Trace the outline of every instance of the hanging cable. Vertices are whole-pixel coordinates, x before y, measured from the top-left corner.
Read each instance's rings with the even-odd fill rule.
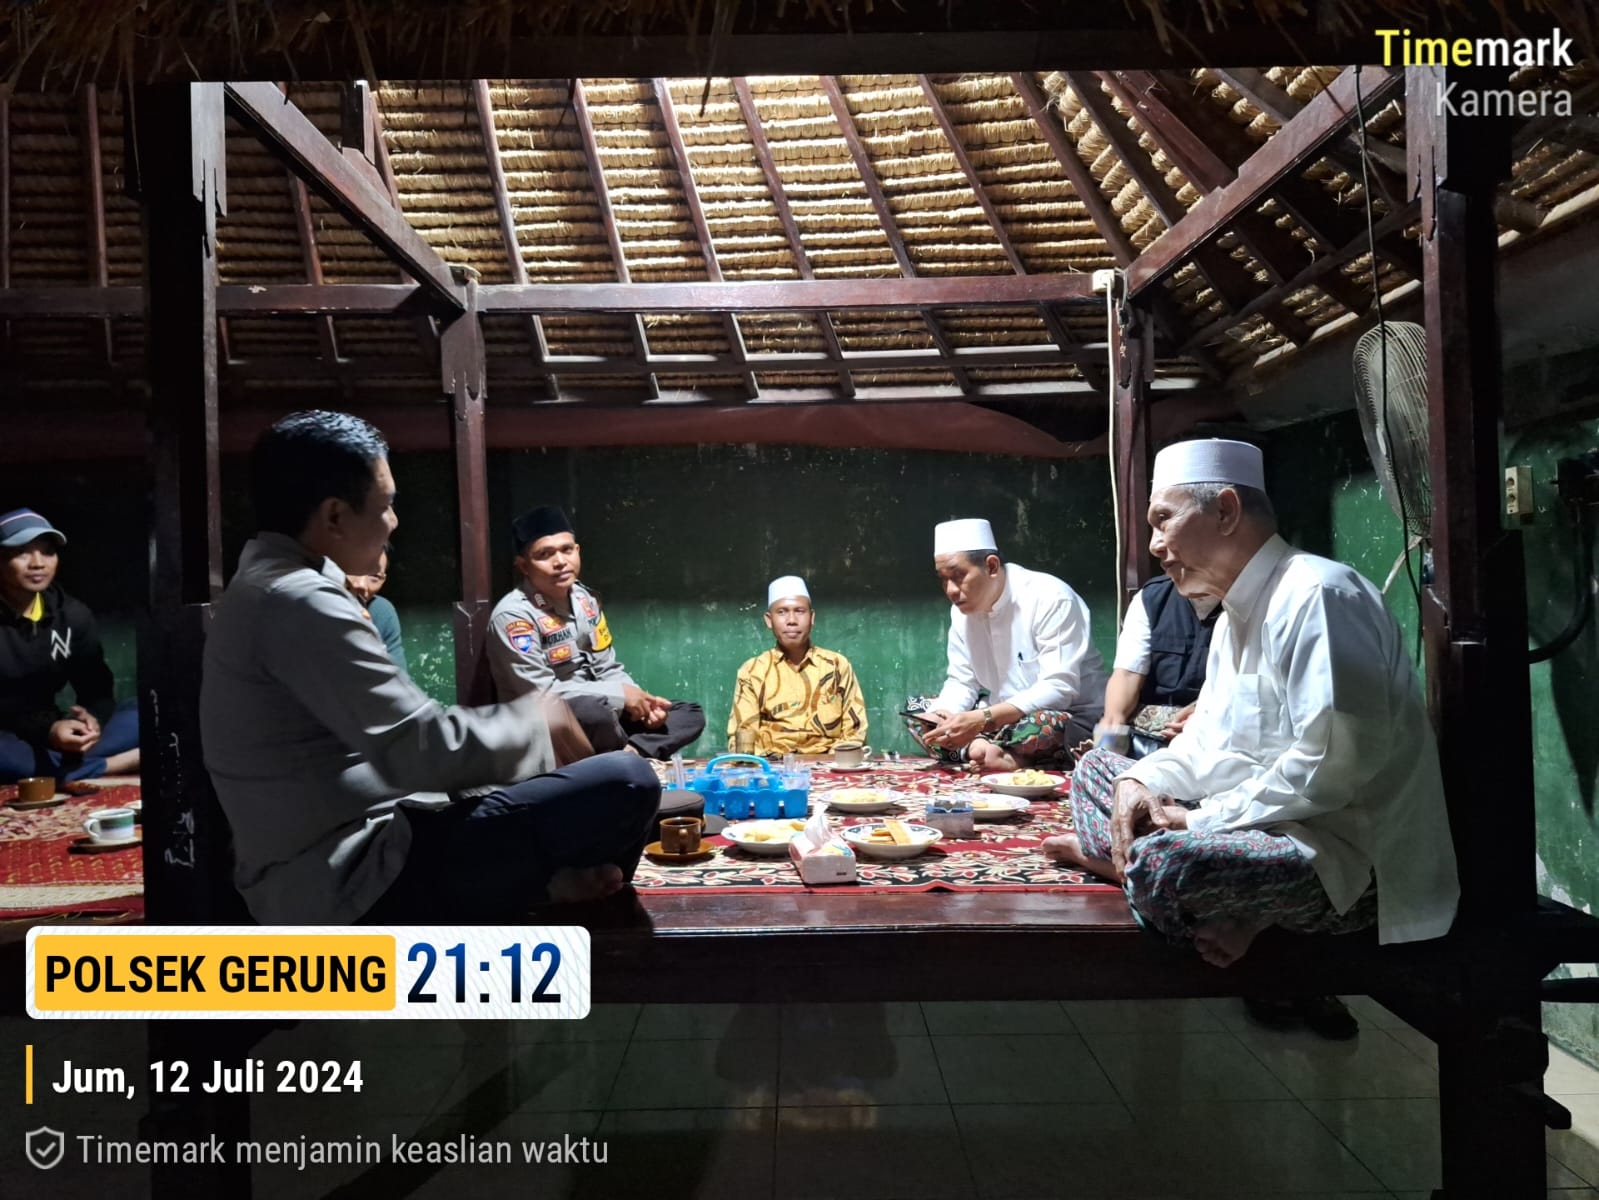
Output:
[[[1576,503],[1572,508],[1576,523],[1573,568],[1575,591],[1573,614],[1565,628],[1546,644],[1529,651],[1528,662],[1535,664],[1549,660],[1569,647],[1580,635],[1591,618],[1594,607],[1594,534],[1588,506]]]
[[[1115,550],[1114,554],[1115,630],[1120,635],[1126,599],[1123,583],[1125,560],[1117,461],[1120,450],[1117,434],[1118,359],[1115,320],[1116,290],[1124,284],[1121,272],[1115,271],[1106,290],[1107,351],[1109,362],[1108,386],[1108,434],[1107,438]]]
[[[1362,71],[1357,65],[1354,70],[1356,108],[1362,181],[1362,199],[1367,228],[1371,283],[1378,327],[1381,331],[1380,411],[1379,418],[1384,450],[1388,454],[1392,471],[1392,439],[1389,424],[1389,396],[1388,379],[1389,341],[1384,317],[1381,284],[1379,273],[1369,163],[1368,136],[1361,85]],[[1410,530],[1403,489],[1396,477],[1393,491],[1398,500],[1403,550],[1401,554],[1416,606],[1417,622],[1417,644],[1415,659],[1420,660],[1422,619],[1421,586],[1412,568]],[[1380,470],[1380,464],[1372,464]]]

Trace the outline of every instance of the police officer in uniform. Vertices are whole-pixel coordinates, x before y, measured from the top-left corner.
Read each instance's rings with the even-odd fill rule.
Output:
[[[562,509],[547,505],[524,514],[513,522],[514,562],[522,583],[499,600],[491,616],[488,655],[498,699],[503,702],[531,692],[551,691],[570,705],[597,752],[628,747],[647,757],[666,758],[696,740],[704,730],[704,716],[699,704],[662,698],[640,688],[617,659],[607,622],[596,595],[578,581],[582,563],[572,524]]]

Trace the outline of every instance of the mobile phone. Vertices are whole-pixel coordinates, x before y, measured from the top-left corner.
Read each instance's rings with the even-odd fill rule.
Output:
[[[919,721],[928,726],[935,726],[941,723],[942,719],[925,712],[914,712],[906,710],[901,710],[899,714],[903,717]]]

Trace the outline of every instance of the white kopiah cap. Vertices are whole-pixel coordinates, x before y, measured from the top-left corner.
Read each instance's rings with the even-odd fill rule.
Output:
[[[773,580],[768,586],[768,610],[779,600],[791,597],[804,597],[809,601],[810,595],[804,580],[800,576],[788,575]]]
[[[1150,487],[1152,491],[1203,483],[1227,484],[1251,487],[1264,492],[1263,460],[1261,452],[1256,446],[1240,441],[1220,439],[1195,439],[1167,446],[1156,455]]]
[[[989,521],[985,519],[957,519],[937,524],[934,533],[934,557],[952,553],[971,551],[997,551],[997,544]]]

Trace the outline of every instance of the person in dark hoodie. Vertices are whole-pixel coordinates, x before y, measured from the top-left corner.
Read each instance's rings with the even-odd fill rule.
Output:
[[[0,515],[0,782],[31,776],[54,776],[61,782],[136,772],[139,765],[138,716],[134,700],[116,704],[113,676],[106,662],[93,613],[55,583],[65,536],[36,511],[21,508]],[[75,702],[63,712],[57,699],[70,684]]]

